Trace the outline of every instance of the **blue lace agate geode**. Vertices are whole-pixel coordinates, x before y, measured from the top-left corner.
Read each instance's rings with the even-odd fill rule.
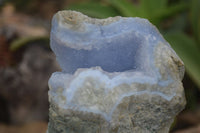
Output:
[[[73,11],[60,11],[53,17],[51,35],[51,47],[62,69],[62,72],[53,73],[49,81],[50,119],[48,132],[51,133],[108,133],[157,132],[164,133],[169,131],[169,128],[176,114],[182,110],[185,104],[184,92],[181,81],[184,74],[184,67],[182,62],[170,46],[163,38],[155,27],[145,19],[139,18],[130,18],[118,17],[103,19],[98,19],[90,18],[80,13]]]

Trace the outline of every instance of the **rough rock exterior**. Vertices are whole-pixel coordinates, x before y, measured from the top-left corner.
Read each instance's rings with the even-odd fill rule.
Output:
[[[184,75],[184,68],[183,63],[170,46],[163,38],[155,27],[145,19],[137,18],[128,18],[118,17],[103,19],[96,19],[90,18],[80,13],[73,11],[61,11],[54,15],[52,22],[51,41],[51,46],[63,71],[53,73],[49,81],[49,97],[50,107],[48,133],[167,133],[174,118],[185,106],[184,90],[181,81]]]

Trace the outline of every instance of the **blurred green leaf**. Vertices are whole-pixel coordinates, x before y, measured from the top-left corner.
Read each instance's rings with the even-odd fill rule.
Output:
[[[70,5],[67,9],[74,10],[81,12],[88,15],[88,16],[100,18],[105,18],[109,17],[116,16],[119,14],[115,9],[109,6],[103,5],[101,3],[95,2],[86,2],[82,3],[79,3]]]
[[[45,44],[49,44],[48,41],[49,43],[49,37],[43,36],[45,37],[41,36],[39,37],[28,37],[20,38],[15,40],[11,43],[10,48],[11,51],[15,51],[31,42],[37,41],[41,41],[48,42]]]
[[[142,12],[137,8],[139,7],[137,7],[131,2],[127,0],[107,0],[107,2],[108,2],[118,10],[119,10],[122,15],[127,17],[131,17],[142,16],[144,15],[140,13]]]
[[[140,0],[140,1],[139,5],[135,5],[129,1],[127,0],[106,0],[113,6],[118,10],[119,10],[122,15],[132,17],[137,17],[135,16],[146,18],[150,20],[153,24],[158,25],[162,20],[175,15],[180,12],[188,8],[188,7],[187,3],[183,2],[175,4],[176,5],[167,6],[167,0]]]
[[[173,16],[182,11],[186,10],[188,7],[187,3],[181,2],[183,3],[175,4],[177,5],[172,5],[162,10],[158,11],[153,14],[151,14],[153,15],[149,18],[151,22],[152,19],[152,23],[157,24],[164,19],[168,18],[169,17]]]
[[[169,29],[165,29],[165,33],[168,32],[175,32],[176,31],[183,32],[187,26],[187,23],[185,23],[187,20],[188,19],[187,14],[184,13],[184,14],[177,15],[173,20],[171,24],[170,23],[170,28]]]
[[[192,0],[190,8],[191,10],[191,21],[193,30],[195,37],[199,43],[200,43],[200,0]],[[199,45],[200,48],[200,44]]]
[[[167,6],[167,0],[140,0],[141,4],[140,3],[141,7],[141,10],[144,10],[146,13],[149,19],[150,18],[152,17],[150,16],[156,16],[153,14],[157,14],[158,12],[162,12]]]
[[[176,13],[177,13],[184,10],[188,7],[186,3],[184,2],[178,3],[174,5],[168,7],[167,2],[167,0],[140,0],[138,4],[137,5],[132,2],[129,0],[103,0],[99,2],[95,1],[75,4],[70,5],[67,9],[76,10],[93,17],[102,18],[110,17],[119,15],[129,17],[140,17],[149,19],[153,24],[157,25],[164,19],[170,16],[176,15]],[[106,6],[102,4],[103,2],[107,4]]]
[[[165,35],[166,41],[167,39],[173,48],[177,53],[183,61],[185,65],[187,71],[190,76],[200,88],[200,55],[200,51],[196,45],[194,40],[185,34],[181,32],[174,32],[172,33],[168,33]]]

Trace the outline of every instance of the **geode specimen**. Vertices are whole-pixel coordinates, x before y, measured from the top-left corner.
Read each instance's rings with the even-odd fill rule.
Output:
[[[175,116],[184,108],[185,104],[184,90],[181,83],[184,73],[184,68],[183,63],[170,46],[164,39],[155,27],[145,19],[137,18],[132,18],[116,17],[104,19],[98,19],[90,18],[78,12],[72,11],[61,11],[54,15],[52,22],[51,39],[51,47],[56,56],[59,63],[63,71],[53,73],[49,81],[49,95],[50,107],[48,133],[154,133],[167,133],[172,122]]]

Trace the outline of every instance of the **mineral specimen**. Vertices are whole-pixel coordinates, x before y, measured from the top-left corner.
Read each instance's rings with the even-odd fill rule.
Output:
[[[185,106],[184,90],[181,83],[184,73],[184,68],[183,63],[170,46],[158,31],[148,20],[140,18],[124,17],[116,17],[104,19],[95,19],[74,11],[60,11],[54,15],[52,22],[51,39],[51,47],[62,69],[62,72],[54,72],[49,80],[49,95],[50,107],[48,133],[155,133],[167,133],[174,118]]]

